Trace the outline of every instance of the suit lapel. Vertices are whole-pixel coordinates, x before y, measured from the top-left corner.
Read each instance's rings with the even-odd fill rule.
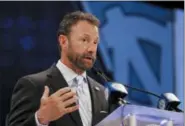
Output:
[[[92,125],[96,125],[94,124],[95,120],[96,116],[95,118],[96,114],[97,113],[99,112],[98,108],[100,107],[96,106],[99,104],[97,104],[99,100],[98,101],[99,96],[98,98],[99,86],[98,88],[95,84],[95,81],[89,77],[87,77],[89,88],[91,96],[92,101],[91,99],[92,103]]]
[[[56,66],[57,65],[53,65],[50,69],[50,70],[47,75],[48,79],[47,84],[50,88],[51,92],[53,93],[57,91],[62,88],[67,87],[68,87],[68,85],[63,76],[60,72]],[[77,126],[81,126],[83,125],[79,114],[79,111],[76,111],[69,114],[69,115],[74,122],[75,122]],[[59,121],[62,121],[62,118],[60,118]]]
[[[86,78],[88,78],[88,82],[91,95],[92,103],[92,109],[93,115],[92,122],[92,126],[97,125],[101,120],[107,116],[107,113],[101,113],[101,111],[107,111],[108,107],[108,103],[107,105],[104,97],[103,94],[102,90],[103,91],[98,85],[99,85],[98,83],[89,77]]]

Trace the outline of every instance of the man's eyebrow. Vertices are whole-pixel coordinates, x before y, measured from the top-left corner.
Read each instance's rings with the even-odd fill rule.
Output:
[[[86,33],[82,34],[86,37],[89,37],[90,35]]]
[[[91,36],[87,33],[85,33],[81,36],[89,37]],[[95,41],[98,41],[99,43],[99,39],[98,35],[95,39]]]

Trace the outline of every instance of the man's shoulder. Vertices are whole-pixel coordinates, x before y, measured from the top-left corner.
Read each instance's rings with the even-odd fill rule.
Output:
[[[26,80],[30,82],[35,84],[36,83],[42,84],[43,83],[46,81],[48,72],[49,72],[49,69],[45,69],[47,70],[44,70],[30,74],[24,76],[19,79],[18,81],[22,80]]]
[[[25,77],[35,79],[42,79],[46,78],[46,77],[48,73],[48,70],[50,69],[45,69],[47,70],[44,70],[34,73],[24,76]]]

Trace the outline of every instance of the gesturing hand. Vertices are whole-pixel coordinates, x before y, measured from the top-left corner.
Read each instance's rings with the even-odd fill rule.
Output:
[[[69,87],[66,87],[59,90],[50,96],[49,95],[49,89],[46,85],[45,88],[42,98],[41,96],[41,102],[39,110],[37,111],[37,115],[39,123],[44,124],[48,124],[50,122],[58,119],[64,115],[68,113],[70,113],[77,110],[78,109],[78,105],[76,105],[70,106],[75,103],[76,103],[77,100],[76,93],[72,91],[71,90]]]

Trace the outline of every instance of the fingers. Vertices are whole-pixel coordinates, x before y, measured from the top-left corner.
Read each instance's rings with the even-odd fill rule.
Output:
[[[45,86],[43,94],[41,98],[41,104],[39,110],[40,115],[42,115],[41,118],[42,116],[46,117],[44,122],[47,121],[52,121],[57,119],[68,113],[70,113],[77,110],[79,107],[79,105],[76,105],[75,102],[77,102],[77,98],[75,97],[76,93],[72,91],[71,90],[69,87],[66,87],[59,90],[50,96],[49,95],[49,88],[46,86]]]
[[[67,100],[64,102],[63,101],[64,107],[67,107],[77,102],[77,98],[76,97],[72,97],[74,98],[71,98]]]
[[[73,112],[79,109],[79,105],[77,105],[75,106],[69,107],[65,109],[65,113],[67,113],[65,114]]]
[[[49,97],[49,90],[48,86],[45,86],[44,88],[44,92],[42,96],[42,99],[44,99],[48,97]]]
[[[72,90],[68,87],[64,87],[66,88],[62,88],[55,93],[56,96],[60,96],[66,93],[71,91]]]
[[[61,101],[64,101],[73,97],[75,97],[76,93],[71,91],[70,92],[63,94],[60,98]]]

